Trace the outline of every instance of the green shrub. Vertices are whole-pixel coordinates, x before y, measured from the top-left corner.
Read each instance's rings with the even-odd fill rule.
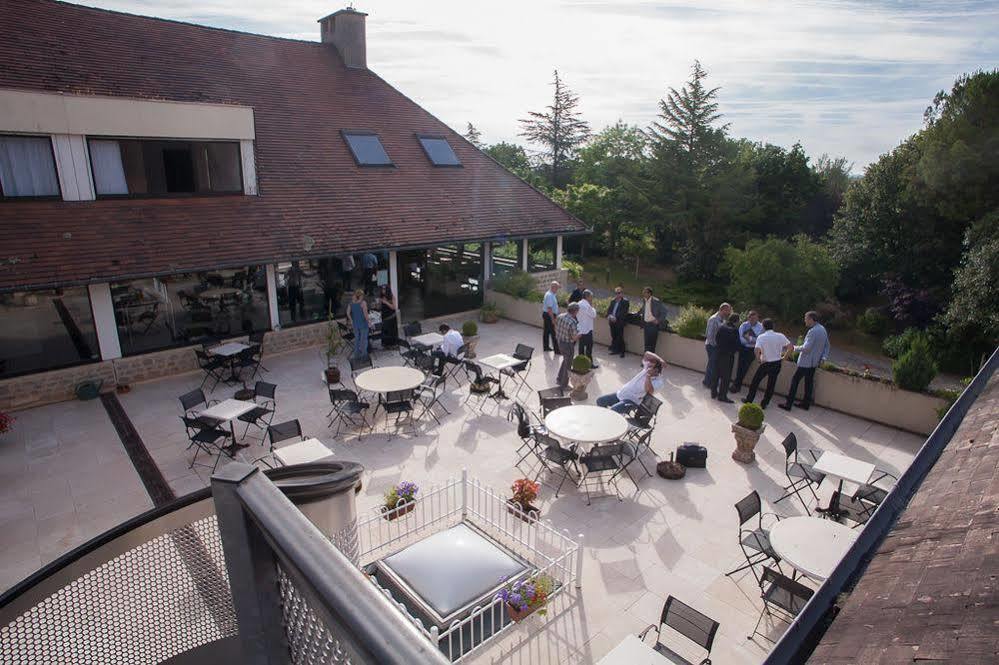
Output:
[[[916,339],[908,350],[897,360],[893,363],[892,367],[894,383],[901,388],[914,391],[923,391],[928,387],[937,374],[937,367],[932,357],[929,345],[925,338],[920,337]]]
[[[877,308],[871,307],[866,310],[863,314],[857,317],[857,327],[863,332],[873,335],[879,336],[883,335],[888,331],[891,321],[887,315]]]
[[[567,259],[563,259],[563,267],[567,272],[570,280],[576,281],[582,277],[583,271],[583,266],[579,263],[575,261]]]
[[[478,333],[478,327],[476,322],[470,320],[464,322],[462,326],[462,333],[463,337],[475,337]]]
[[[764,419],[764,411],[758,404],[752,403],[747,403],[739,408],[738,425],[753,430],[757,430],[762,426]]]
[[[495,276],[492,281],[492,285],[495,290],[518,298],[531,299],[532,294],[537,294],[538,290],[535,279],[528,273],[521,271],[513,271],[501,274]]]
[[[893,359],[898,359],[908,351],[912,344],[916,339],[921,337],[925,338],[926,334],[918,329],[909,327],[905,329],[901,334],[888,336],[882,343],[882,350],[885,355]]]
[[[592,369],[592,361],[588,356],[580,354],[574,357],[571,366],[572,371],[579,374],[584,374]]]
[[[696,339],[703,339],[706,331],[707,321],[712,313],[708,310],[692,304],[688,304],[682,308],[678,317],[673,326],[679,335],[687,338]]]

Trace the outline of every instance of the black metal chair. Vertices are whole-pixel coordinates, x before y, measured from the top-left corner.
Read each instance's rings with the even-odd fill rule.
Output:
[[[205,374],[200,386],[202,390],[209,379],[213,380],[211,391],[223,380],[224,372],[228,365],[227,359],[217,356],[211,355],[202,350],[194,349],[199,367]]]
[[[413,347],[408,340],[401,338],[397,340],[397,349],[401,358],[405,366],[416,366],[418,359],[425,358],[429,358],[429,354],[426,352],[425,347]]]
[[[653,647],[656,652],[666,657],[673,663],[690,663],[662,642],[663,628],[668,627],[707,651],[707,655],[698,665],[711,665],[710,653],[720,624],[716,621],[670,595],[664,605],[659,623],[650,625],[639,634],[639,638],[644,642],[650,633],[655,633],[656,641]]]
[[[337,423],[336,435],[340,434],[343,425],[360,426],[362,433],[365,426],[370,430],[371,426],[366,417],[366,413],[371,404],[359,400],[356,392],[348,389],[338,389],[330,388],[329,397],[332,407],[327,415],[328,421],[328,427],[332,428],[334,423]],[[360,439],[364,434],[358,434]]]
[[[853,497],[854,501],[859,501],[866,507],[869,517],[886,498],[897,482],[897,476],[885,470],[876,467],[870,482],[859,486]]]
[[[416,388],[415,396],[419,401],[423,408],[418,417],[422,419],[425,415],[429,414],[439,425],[442,421],[434,411],[435,407],[441,409],[447,416],[451,413],[441,400],[444,392],[445,377],[432,374],[428,374],[423,383]]]
[[[814,464],[818,459],[820,453],[813,449],[806,450],[807,454],[812,458],[812,462],[803,462],[799,460],[797,441],[794,433],[789,433],[782,442],[786,454],[785,471],[789,484],[783,488],[785,493],[773,502],[777,503],[793,495],[797,496],[805,509],[807,514],[811,515],[808,505],[801,495],[801,490],[808,488],[817,503],[818,497],[816,490],[826,476],[814,470]]]
[[[408,342],[412,338],[423,334],[421,323],[417,321],[404,324],[403,329],[403,334]]]
[[[538,441],[538,433],[547,436],[547,429],[540,423],[536,425],[531,422],[530,412],[520,402],[515,402],[508,413],[507,420],[517,419],[517,433],[522,443],[515,453],[519,456],[515,466],[519,469],[521,464],[532,455],[542,465],[546,463],[543,457],[543,448]]]
[[[492,393],[492,384],[498,384],[498,379],[485,375],[481,367],[473,361],[469,360],[465,360],[462,365],[472,379],[469,383],[469,391],[463,403],[465,406],[474,397],[477,401],[477,406],[480,411],[486,399],[490,397]]]
[[[761,596],[764,606],[753,632],[748,638],[752,640],[758,634],[773,643],[764,633],[758,632],[764,616],[776,617],[788,623],[792,622],[814,593],[811,589],[796,581],[766,566],[761,581]]]
[[[380,405],[385,412],[387,416],[395,415],[395,430],[399,430],[401,422],[404,418],[415,431],[415,425],[413,415],[414,409],[415,389],[386,392],[385,398]]]
[[[550,412],[565,406],[570,406],[572,402],[565,389],[557,386],[543,389],[537,391],[542,419],[546,418]]]
[[[233,437],[229,430],[212,425],[207,425],[201,421],[187,416],[181,416],[190,442],[188,449],[194,447],[195,451],[188,468],[192,468],[196,465],[208,468],[214,473],[223,454],[228,454],[232,456],[231,452],[227,453],[225,442]],[[215,457],[214,464],[197,463],[197,457],[202,452]]]
[[[261,381],[257,381],[253,389],[252,401],[257,402],[259,405],[250,411],[237,417],[239,421],[247,423],[241,438],[245,439],[251,425],[256,427],[262,431],[261,438],[261,444],[267,429],[274,417],[276,410],[276,384]]]
[[[763,513],[762,508],[762,503],[758,492],[754,490],[745,497],[735,504],[739,520],[739,543],[747,563],[727,573],[726,577],[746,569],[750,569],[758,583],[763,583],[755,567],[770,560],[779,566],[780,558],[773,549],[770,542],[769,529],[763,522],[764,516],[772,516],[779,522],[780,516],[774,513]],[[746,528],[746,524],[755,517],[759,518],[756,524]]]
[[[260,360],[260,348],[254,344],[239,352],[233,360],[233,371],[236,376],[240,377],[241,381],[253,380],[256,376],[259,370]],[[248,377],[243,376],[244,370],[251,370]]]
[[[215,400],[208,401],[202,389],[198,388],[188,392],[178,398],[182,407],[182,415],[188,416],[193,418],[206,426],[211,426],[217,424],[215,420],[199,416],[195,411],[195,407],[202,407],[207,408],[219,402]]]
[[[257,364],[260,371],[265,372],[270,372],[267,368],[261,364],[263,355],[263,347],[266,333],[261,331],[257,332],[250,332],[248,335],[248,341],[251,346],[256,346],[257,350]]]
[[[341,338],[345,343],[341,345],[340,354],[345,355],[352,352],[353,344],[355,337],[353,330],[342,321],[335,321],[336,325]]]
[[[525,389],[532,390],[527,381],[527,376],[529,372],[534,351],[533,347],[518,343],[512,357],[521,361],[520,363],[505,369],[501,370],[504,375],[508,376],[517,383],[517,388],[513,396],[515,400],[519,395],[521,390]]]
[[[373,363],[369,354],[361,357],[352,357],[348,359],[352,380],[361,371],[368,369],[373,368]]]
[[[568,448],[563,447],[558,440],[546,434],[537,433],[536,438],[542,450],[540,457],[542,464],[535,478],[535,482],[540,482],[541,476],[546,472],[553,472],[552,464],[562,472],[558,484],[554,485],[543,483],[555,490],[556,499],[564,483],[571,475],[571,471],[575,469],[576,477],[581,476],[578,464],[579,457],[573,445]]]
[[[579,464],[583,467],[583,472],[580,478],[580,483],[586,493],[587,505],[591,504],[591,486],[602,486],[604,478],[614,489],[620,502],[623,498],[616,480],[617,476],[622,470],[621,458],[623,453],[623,444],[619,441],[612,443],[607,443],[595,445],[586,453],[579,457]]]
[[[297,419],[272,425],[268,425],[265,436],[270,441],[269,446],[269,450],[267,454],[255,460],[254,463],[258,462],[262,462],[270,468],[275,468],[275,465],[269,462],[268,457],[277,463],[277,467],[282,465],[274,455],[275,444],[289,439],[296,438],[301,441],[305,439],[300,423]]]
[[[464,371],[466,378],[469,376],[468,371],[465,369],[464,364],[466,358],[467,348],[463,343],[456,351],[456,356],[444,356],[443,360],[445,368],[443,374],[446,380],[454,380],[457,386],[461,386],[461,376],[459,372]]]

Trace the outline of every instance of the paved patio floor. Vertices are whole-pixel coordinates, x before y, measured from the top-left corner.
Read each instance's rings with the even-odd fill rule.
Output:
[[[584,537],[583,587],[555,604],[547,618],[531,617],[475,657],[475,663],[594,663],[624,637],[656,621],[666,596],[673,594],[722,623],[712,656],[716,663],[759,663],[767,651],[766,641],[746,639],[761,611],[755,579],[748,571],[730,578],[723,574],[743,561],[737,542],[738,524],[732,504],[756,488],[769,511],[784,482],[784,456],[779,442],[789,432],[796,432],[800,446],[836,451],[899,472],[906,467],[923,441],[920,437],[821,408],[787,413],[771,406],[754,465],[741,465],[729,457],[735,445],[730,429],[738,407],[711,401],[696,372],[670,367],[652,447],[663,456],[684,441],[698,441],[709,449],[708,469],[691,469],[681,482],[642,477],[636,486],[626,479],[619,481],[625,499],[598,498],[588,507],[582,494],[567,486],[556,500],[549,488],[542,488],[541,513],[556,527]],[[33,570],[124,519],[148,509],[152,505],[99,401],[57,404],[17,413],[17,425],[0,446],[0,587],[8,587]],[[360,461],[367,469],[358,508],[362,514],[377,509],[385,489],[405,478],[426,487],[460,474],[463,469],[503,492],[521,473],[513,466],[518,442],[515,426],[506,419],[510,403],[488,405],[482,414],[460,406],[468,387],[456,388],[444,399],[452,414],[442,424],[392,438],[383,433],[335,437],[325,424],[330,402],[320,376],[324,362],[317,348],[264,357],[265,380],[278,384],[276,422],[297,417],[308,435],[322,439],[339,458]],[[201,375],[187,374],[133,386],[120,400],[167,481],[178,496],[207,484],[208,474],[191,470],[177,396],[199,385]],[[506,320],[480,328],[479,356],[511,351],[518,340],[540,349],[540,330]],[[596,347],[600,367],[590,387],[590,399],[616,389],[637,371],[640,357],[608,358],[605,347]],[[557,356],[537,354],[528,380],[535,389],[552,385],[558,366]],[[801,506],[786,499],[775,507],[781,515],[803,514]],[[375,365],[400,364],[396,351],[376,352]],[[226,398],[234,390],[223,385],[211,397]],[[534,409],[538,399],[525,391],[520,396]],[[256,457],[264,451],[254,444],[246,456]],[[670,643],[683,647],[683,640],[674,636]]]

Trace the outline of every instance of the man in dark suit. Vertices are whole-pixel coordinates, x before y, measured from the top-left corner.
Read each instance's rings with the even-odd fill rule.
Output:
[[[727,394],[730,385],[734,361],[741,348],[738,330],[739,314],[731,314],[725,323],[718,329],[716,337],[716,374],[713,378],[713,383],[710,387],[712,398],[725,403],[732,403]]]
[[[638,313],[640,315],[644,331],[644,341],[645,351],[655,353],[659,332],[667,317],[666,307],[659,299],[654,297],[651,287],[645,287],[642,292],[643,297],[642,308]]]
[[[576,281],[574,290],[571,292],[567,302],[569,303],[582,301],[585,289],[583,281],[584,280],[580,279]]]
[[[623,289],[619,284],[615,289],[614,298],[610,303],[606,313],[609,324],[611,339],[609,350],[611,354],[619,353],[622,358],[626,352],[624,336],[625,327],[629,313],[630,304],[628,299],[623,294]]]

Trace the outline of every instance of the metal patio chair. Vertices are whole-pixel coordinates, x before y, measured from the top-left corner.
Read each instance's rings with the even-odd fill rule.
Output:
[[[395,415],[395,431],[399,432],[401,420],[405,419],[415,433],[415,423],[413,415],[415,408],[415,389],[406,389],[408,390],[392,391],[387,392],[384,400],[380,402],[380,406],[385,412],[387,416]]]
[[[239,421],[247,423],[241,439],[245,439],[251,425],[261,430],[261,438],[259,442],[263,443],[267,428],[273,420],[276,410],[276,384],[261,381],[257,381],[253,389],[252,401],[258,403],[257,407],[248,412],[237,417]]]
[[[789,483],[783,488],[785,493],[773,502],[778,503],[794,494],[801,502],[807,514],[811,515],[808,505],[801,495],[801,490],[808,488],[817,503],[819,499],[816,490],[826,476],[814,470],[814,464],[821,453],[811,448],[805,452],[811,458],[811,462],[803,462],[799,460],[797,441],[794,433],[789,433],[782,442],[786,454],[785,465],[785,473]]]
[[[207,408],[219,402],[219,400],[208,400],[205,395],[202,389],[198,388],[188,392],[178,398],[182,407],[182,415],[191,417],[206,426],[216,425],[216,421],[209,418],[204,418],[198,415],[195,410],[198,407],[202,407]]]
[[[567,393],[568,391],[558,386],[542,389],[537,391],[542,419],[546,418],[550,412],[565,406],[569,406],[573,403]]]
[[[623,500],[616,478],[622,470],[621,458],[623,453],[623,443],[618,442],[599,444],[594,446],[586,453],[579,457],[579,463],[583,470],[580,480],[580,484],[586,493],[587,505],[591,505],[591,487],[604,485],[604,478],[614,489],[619,501]],[[604,496],[612,496],[607,492]]]
[[[532,455],[541,465],[547,463],[543,456],[544,449],[537,439],[539,434],[547,436],[547,430],[542,423],[535,424],[531,422],[531,414],[521,403],[515,402],[508,413],[507,417],[508,421],[517,420],[517,433],[522,442],[515,454],[519,456],[514,466],[519,469],[521,464]]]
[[[768,567],[765,566],[761,582],[761,596],[764,605],[757,623],[748,639],[752,640],[758,634],[768,641],[774,641],[758,630],[764,616],[776,617],[790,624],[812,596],[814,592],[799,582],[795,581]]]
[[[520,363],[500,371],[515,381],[517,387],[513,395],[514,400],[518,397],[521,391],[526,388],[530,391],[531,387],[527,381],[527,376],[529,372],[534,351],[533,347],[518,343],[512,356],[514,358],[521,361]]]
[[[829,504],[836,507],[836,515],[831,514],[828,510],[822,513],[823,517],[838,521],[842,518],[848,519],[854,523],[852,528],[863,526],[869,520],[877,506],[856,497],[841,493],[837,489],[831,496]]]
[[[563,447],[558,440],[546,434],[537,433],[536,438],[542,450],[540,457],[542,464],[535,478],[535,482],[541,482],[541,476],[547,472],[562,471],[557,485],[552,485],[548,483],[542,483],[555,490],[556,499],[565,481],[570,478],[574,469],[577,478],[581,477],[578,464],[579,456],[575,450],[575,446]],[[551,468],[554,463],[555,469]]]
[[[207,425],[201,421],[187,416],[181,416],[190,442],[188,449],[194,446],[195,450],[188,468],[192,468],[196,465],[209,468],[213,474],[217,468],[223,453],[233,457],[233,452],[227,452],[225,442],[233,437],[229,430],[212,425]],[[214,464],[197,463],[198,454],[202,452],[215,457]]]
[[[204,350],[194,349],[199,367],[205,374],[200,387],[204,388],[209,379],[213,380],[212,386],[209,390],[213,391],[219,382],[223,380],[225,371],[228,367],[228,359],[208,354]]]
[[[366,426],[370,431],[372,427],[365,416],[371,404],[359,400],[356,392],[352,390],[329,388],[329,398],[333,408],[327,413],[328,427],[332,428],[335,422],[337,426],[335,434],[339,436],[343,425],[356,426],[360,425],[359,439],[363,436],[363,430]]]
[[[886,498],[897,482],[898,478],[890,472],[876,467],[873,476],[869,482],[859,486],[853,496],[854,500],[862,502],[866,506],[869,517]]]
[[[707,656],[697,665],[711,665],[710,653],[720,625],[721,624],[670,595],[665,602],[658,624],[650,625],[639,634],[639,638],[644,642],[650,634],[655,633],[657,639],[652,648],[674,663],[691,663],[662,642],[663,628],[668,627],[707,651]]]
[[[490,398],[492,394],[492,390],[491,386],[498,383],[498,379],[486,375],[478,364],[470,360],[464,360],[462,366],[472,379],[469,382],[467,395],[462,405],[467,405],[474,397],[476,400],[476,406],[481,413],[482,407],[486,399]]]
[[[254,460],[253,463],[262,462],[271,469],[282,465],[278,459],[274,456],[275,448],[275,444],[284,441],[297,437],[300,441],[305,439],[300,423],[297,419],[267,426],[265,437],[270,441],[268,453]],[[276,464],[271,463],[268,458],[274,461]]]
[[[762,511],[762,503],[758,492],[754,490],[745,497],[735,504],[739,520],[739,544],[746,559],[746,564],[726,573],[726,577],[749,568],[759,584],[763,583],[755,567],[771,560],[779,566],[780,558],[773,549],[770,543],[769,527],[764,526],[764,516],[772,516],[776,521],[780,521],[780,516],[774,513],[766,513]],[[754,517],[758,518],[755,525],[746,526]]]
[[[442,421],[434,411],[435,407],[441,409],[447,415],[452,414],[443,403],[441,399],[444,393],[444,389],[445,377],[432,374],[428,374],[421,385],[416,388],[415,396],[419,401],[423,408],[418,417],[421,419],[428,414],[440,425]]]

